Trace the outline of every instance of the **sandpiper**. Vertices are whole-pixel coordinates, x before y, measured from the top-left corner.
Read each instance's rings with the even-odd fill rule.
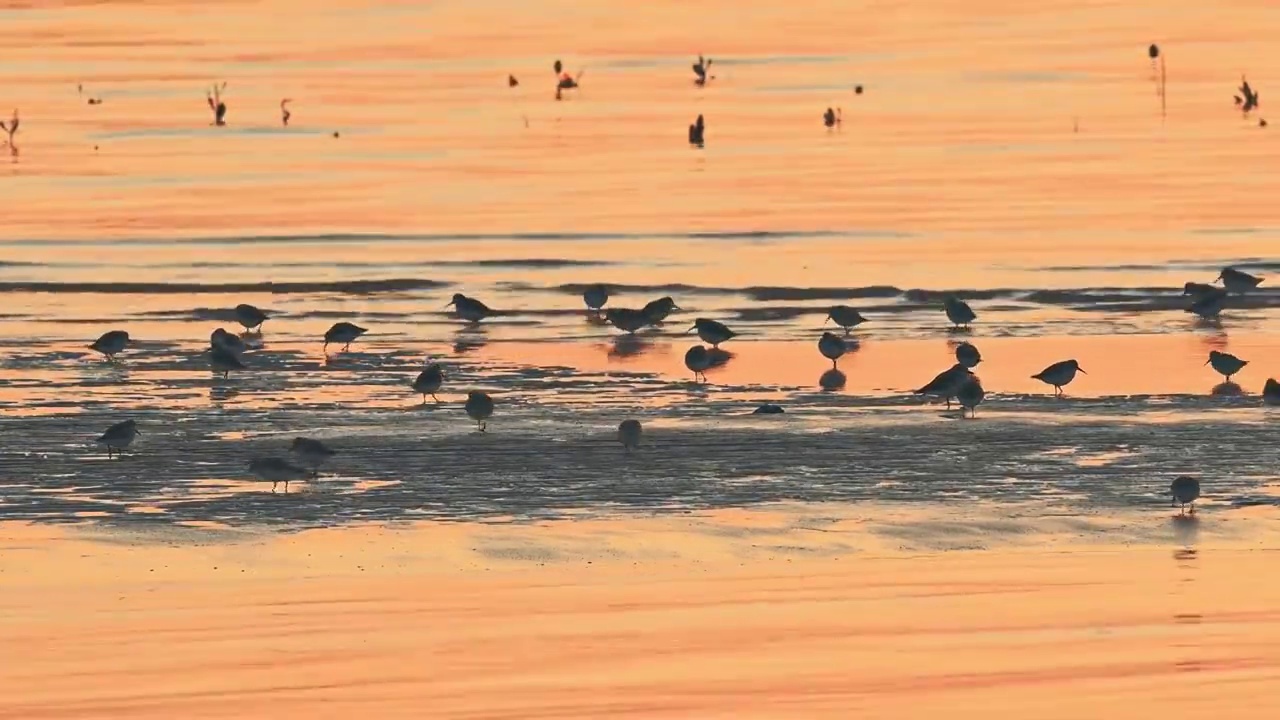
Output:
[[[494,314],[492,310],[482,302],[476,299],[468,297],[460,293],[455,293],[446,307],[453,306],[458,317],[470,323],[477,323]]]
[[[834,369],[836,368],[838,359],[846,352],[846,346],[845,342],[841,337],[829,332],[824,332],[818,342],[818,348],[820,353],[826,358],[832,361]]]
[[[1242,84],[1239,89],[1240,95],[1234,96],[1235,105],[1241,108],[1243,113],[1247,114],[1258,107],[1259,103],[1259,93],[1255,92],[1242,74]]]
[[[103,354],[108,361],[114,361],[116,355],[123,351],[130,341],[128,332],[121,330],[113,330],[105,333],[92,343],[88,348]]]
[[[229,372],[233,370],[237,371],[246,369],[246,367],[238,355],[220,344],[213,344],[209,350],[211,367],[215,373],[222,373],[225,380],[229,376]]]
[[[615,327],[628,333],[633,334],[650,323],[649,317],[642,311],[625,308],[614,308],[606,310],[605,314],[606,320]]]
[[[962,300],[953,297],[949,297],[944,300],[944,308],[946,315],[955,327],[965,326],[966,327],[976,319],[976,314],[967,303]]]
[[[645,315],[649,323],[655,325],[660,324],[674,311],[681,310],[670,296],[664,296],[645,305],[641,312]]]
[[[1179,505],[1185,514],[1189,505],[1191,514],[1195,514],[1194,502],[1200,497],[1200,484],[1197,479],[1187,476],[1181,476],[1172,481],[1170,486],[1171,500],[1171,506]]]
[[[1226,377],[1226,382],[1230,382],[1233,375],[1237,373],[1247,365],[1248,361],[1242,360],[1231,354],[1216,351],[1210,351],[1206,365],[1211,365],[1213,369]]]
[[[444,378],[440,365],[436,363],[430,363],[415,379],[412,384],[412,388],[423,396],[423,404],[425,404],[427,395],[431,395],[432,399],[438,403],[439,401],[435,394],[440,390]]]
[[[982,360],[981,355],[977,348],[973,345],[967,342],[963,342],[956,346],[955,351],[955,357],[958,363],[970,369],[976,367]]]
[[[705,136],[705,124],[703,115],[699,114],[695,122],[689,125],[688,132],[688,142],[692,145],[700,148],[704,146]]]
[[[1280,405],[1280,383],[1273,378],[1269,378],[1264,385],[1263,394],[1264,403],[1270,405]]]
[[[1184,286],[1183,296],[1192,296],[1195,300],[1204,296],[1223,292],[1222,290],[1210,284],[1194,282],[1187,282]]]
[[[343,351],[349,350],[349,344],[367,332],[367,329],[358,326],[348,322],[342,321],[334,324],[324,335],[324,344],[321,351],[327,352],[327,346],[331,343],[335,344],[339,343],[343,343]]]
[[[229,352],[238,355],[244,353],[247,349],[246,343],[239,337],[229,332],[222,328],[218,328],[211,334],[210,341],[210,347],[221,347]]]
[[[207,94],[207,101],[210,108],[214,114],[214,125],[219,126],[224,126],[227,107],[221,96],[221,92],[225,90],[227,83],[224,81],[221,86],[213,85]]]
[[[840,305],[830,308],[829,312],[824,321],[831,320],[844,329],[846,336],[854,328],[866,321],[859,311],[849,306]]]
[[[312,470],[312,477],[318,477],[318,473],[321,466],[334,456],[336,452],[321,441],[312,438],[296,437],[291,444],[290,452]]]
[[[964,365],[957,363],[947,370],[937,375],[934,379],[924,386],[913,392],[917,394],[945,399],[948,409],[960,386],[973,375]]]
[[[268,315],[260,309],[250,304],[240,304],[235,307],[234,312],[236,321],[250,332],[256,328],[260,333],[262,324],[268,319]]]
[[[956,392],[956,398],[962,409],[962,418],[964,414],[964,410],[968,410],[971,417],[976,417],[976,407],[985,399],[985,392],[978,377],[973,375],[960,384]]]
[[[485,432],[487,427],[486,421],[492,416],[494,409],[494,402],[488,394],[478,391],[470,391],[465,404],[465,411],[470,418],[476,421],[480,432]]]
[[[1074,378],[1077,372],[1087,374],[1075,359],[1071,359],[1054,363],[1032,377],[1052,386],[1055,388],[1055,395],[1062,395],[1064,386],[1068,385]]]
[[[109,459],[113,456],[113,450],[117,456],[123,449],[128,447],[139,433],[135,420],[127,420],[114,424],[105,430],[96,442],[107,447]]]
[[[609,294],[607,288],[601,284],[596,284],[590,286],[584,290],[583,297],[584,302],[588,309],[597,313],[602,309],[609,299]]]
[[[695,84],[702,86],[706,83],[713,60],[709,58],[704,60],[703,56],[699,54],[697,63],[693,64],[692,68],[695,75]],[[714,79],[713,75],[710,79]]]
[[[1214,280],[1221,280],[1227,291],[1239,294],[1243,294],[1256,289],[1263,279],[1231,267],[1225,267],[1221,271],[1219,276]]]
[[[840,126],[842,122],[842,110],[828,107],[823,115],[823,121],[825,126],[830,129]]]
[[[688,332],[696,331],[700,339],[716,348],[721,344],[739,335],[720,322],[708,319],[698,318]]]
[[[1218,317],[1226,306],[1229,296],[1228,291],[1208,285],[1210,291],[1199,294],[1192,294],[1193,300],[1186,312],[1192,313],[1205,320],[1212,320]]]
[[[272,482],[271,492],[275,493],[278,484],[283,482],[286,494],[288,491],[288,484],[292,481],[302,481],[312,477],[312,473],[305,469],[297,466],[284,459],[276,457],[254,458],[249,464],[249,470],[259,479]]]
[[[707,348],[701,345],[695,345],[686,351],[684,360],[686,367],[694,373],[695,382],[699,382],[699,377],[701,374],[702,381],[706,381],[705,371],[711,367],[712,363],[712,358]]]
[[[628,453],[639,448],[642,432],[642,425],[638,420],[632,419],[628,419],[621,422],[618,428],[618,439]]]
[[[292,99],[286,98],[281,100],[280,105],[282,124],[284,127],[288,127],[290,119],[292,114],[287,107],[291,100]]]

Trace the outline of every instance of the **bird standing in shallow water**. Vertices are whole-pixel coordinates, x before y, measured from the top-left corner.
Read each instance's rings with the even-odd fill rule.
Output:
[[[1175,479],[1170,485],[1171,501],[1171,507],[1177,503],[1181,508],[1185,514],[1189,505],[1191,514],[1195,514],[1194,502],[1200,497],[1200,484],[1197,479],[1187,476],[1182,476]]]
[[[642,427],[640,421],[633,419],[628,419],[621,422],[618,429],[618,439],[628,453],[639,448],[642,432]]]
[[[291,113],[287,107],[291,100],[292,99],[286,98],[281,100],[280,105],[282,116],[282,125],[287,128],[291,117]]]
[[[246,367],[238,355],[221,344],[213,344],[209,350],[211,366],[215,373],[221,373],[226,380],[229,376],[229,372],[233,370],[237,371],[246,369]]]
[[[485,432],[487,428],[487,421],[492,415],[494,411],[494,402],[488,394],[478,391],[470,391],[465,404],[465,410],[470,418],[476,421],[480,432]]]
[[[926,385],[913,392],[917,394],[945,399],[948,410],[961,385],[969,380],[973,375],[964,365],[957,363],[947,370],[940,373]]]
[[[651,325],[656,325],[660,324],[674,311],[681,310],[670,296],[665,296],[656,300],[647,303],[641,311]]]
[[[697,63],[693,64],[692,68],[695,75],[695,85],[704,86],[708,79],[714,79],[714,76],[708,76],[713,59],[704,59],[700,53]]]
[[[207,95],[207,102],[214,114],[214,126],[224,126],[227,107],[225,103],[221,98],[221,92],[225,90],[227,83],[223,82],[221,86],[213,85]]]
[[[412,384],[412,388],[423,396],[423,404],[426,404],[426,396],[430,395],[438,404],[439,400],[434,394],[440,390],[444,378],[440,365],[436,363],[431,363],[416,377]]]
[[[1214,350],[1209,352],[1209,357],[1205,364],[1211,365],[1213,369],[1223,375],[1228,383],[1230,382],[1233,375],[1237,373],[1249,363],[1231,354],[1221,352]]]
[[[844,355],[847,349],[845,342],[841,337],[829,332],[824,332],[818,342],[818,348],[821,354],[826,358],[832,361],[833,365],[833,369],[837,367],[837,360]]]
[[[609,294],[607,288],[601,284],[596,284],[588,287],[584,290],[583,297],[584,302],[588,309],[597,313],[606,305],[609,299]]]
[[[18,149],[14,141],[14,137],[19,127],[20,122],[18,110],[15,108],[11,119],[7,124],[0,120],[0,129],[7,133],[6,145],[10,148],[12,155],[18,155]]]
[[[699,376],[701,376],[701,381],[706,381],[705,371],[711,367],[712,359],[708,350],[703,345],[695,345],[686,352],[684,360],[686,367],[694,373],[695,382],[699,382]]]
[[[1077,372],[1087,374],[1075,359],[1071,359],[1052,364],[1032,377],[1055,387],[1055,395],[1063,395],[1063,387],[1072,382]]]
[[[626,308],[612,308],[605,311],[605,319],[615,327],[632,335],[650,323],[649,317],[642,311]]]
[[[1211,286],[1207,286],[1209,290],[1200,294],[1193,294],[1193,301],[1186,311],[1195,314],[1203,320],[1212,320],[1218,317],[1224,309],[1229,298],[1228,291]]]
[[[242,303],[235,307],[234,311],[237,322],[248,331],[253,331],[256,327],[261,333],[261,326],[269,316],[260,309],[252,305]]]
[[[222,328],[218,328],[211,334],[210,341],[210,347],[221,347],[225,350],[237,356],[243,354],[247,350],[247,346],[241,338],[228,332]]]
[[[331,343],[343,343],[343,352],[349,350],[349,344],[368,331],[366,329],[345,321],[336,323],[324,334],[324,344],[322,350],[327,353],[327,346]]]
[[[867,321],[857,310],[848,306],[840,305],[838,306],[833,306],[824,320],[824,326],[827,320],[833,321],[845,330],[845,334],[848,335],[851,329]]]
[[[739,335],[725,325],[717,321],[703,318],[697,318],[693,326],[686,332],[692,332],[696,331],[700,339],[716,348],[721,344]]]
[[[313,477],[312,473],[281,458],[272,457],[254,459],[249,464],[249,470],[259,479],[272,482],[271,492],[275,494],[277,485],[283,481],[285,488],[285,493],[288,494],[288,484],[292,481],[301,481]]]
[[[455,293],[446,307],[454,307],[457,316],[471,324],[475,324],[494,314],[492,310],[482,302],[476,299],[468,297],[461,293]]]
[[[705,133],[705,124],[703,115],[699,114],[694,123],[689,126],[688,135],[689,143],[699,148],[704,147]]]
[[[1264,403],[1270,405],[1280,405],[1280,383],[1273,378],[1269,378],[1264,385],[1263,394]]]
[[[985,399],[985,391],[982,386],[980,380],[977,376],[972,376],[962,382],[956,391],[956,398],[962,409],[962,418],[966,409],[970,412],[970,417],[976,417],[976,407]]]
[[[321,466],[337,453],[324,443],[318,440],[302,437],[298,437],[293,440],[289,451],[311,469],[313,478],[318,477],[318,472]]]
[[[114,361],[116,355],[123,351],[130,342],[130,337],[127,331],[113,330],[105,333],[92,343],[88,348],[103,354],[108,361]]]
[[[976,314],[967,303],[959,299],[953,297],[949,297],[944,300],[944,310],[948,318],[953,324],[957,328],[961,326],[968,327],[976,318]]]
[[[95,442],[107,447],[109,459],[113,456],[113,449],[116,455],[131,444],[139,433],[135,420],[127,420],[110,426]]]
[[[1231,267],[1226,267],[1221,270],[1220,275],[1214,280],[1222,280],[1225,288],[1228,292],[1243,294],[1256,289],[1263,279]]]

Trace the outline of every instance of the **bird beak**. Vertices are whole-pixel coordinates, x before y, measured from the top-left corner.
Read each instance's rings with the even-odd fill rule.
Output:
[[[1209,361],[1208,359],[1204,365],[1209,365],[1211,361],[1211,358]]]
[[[831,316],[829,313],[824,320],[824,325],[825,325],[831,320]]]
[[[1081,368],[1077,367],[1077,369],[1080,373],[1085,374],[1089,374]]]
[[[447,308],[455,305],[455,301],[450,301],[450,302],[446,304],[445,308]]]
[[[685,332],[687,333],[695,331],[697,328],[697,326],[695,325]]]

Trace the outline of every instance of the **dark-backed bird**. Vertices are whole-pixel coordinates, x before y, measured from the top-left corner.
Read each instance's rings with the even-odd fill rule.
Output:
[[[1231,354],[1214,350],[1210,351],[1208,359],[1205,364],[1211,365],[1214,370],[1224,376],[1227,382],[1231,381],[1232,376],[1244,368],[1248,363],[1248,361],[1242,360]]]
[[[1075,377],[1077,372],[1087,374],[1075,359],[1069,359],[1052,364],[1032,377],[1054,387],[1056,395],[1062,395],[1063,387],[1069,384]]]
[[[851,329],[856,327],[866,321],[859,311],[851,307],[842,305],[831,307],[824,321],[824,326],[827,320],[833,321],[845,330],[845,334],[848,335]]]
[[[1189,506],[1191,514],[1195,513],[1194,502],[1200,497],[1200,484],[1197,479],[1187,476],[1181,476],[1172,481],[1170,486],[1171,506],[1179,505],[1184,514]]]
[[[952,322],[955,327],[966,326],[966,327],[976,319],[976,314],[968,304],[962,300],[952,297],[947,297],[944,301],[944,310],[948,319]]]
[[[113,361],[116,355],[123,351],[130,342],[130,337],[128,332],[121,330],[113,330],[105,333],[87,347],[102,354],[107,360]]]
[[[937,375],[934,379],[924,386],[914,391],[915,394],[944,399],[949,410],[952,401],[962,384],[972,377],[972,373],[964,365],[957,363],[950,368]]]
[[[303,437],[296,437],[290,447],[290,453],[312,470],[312,477],[318,477],[318,473],[321,466],[334,456],[336,452],[321,441],[315,439]]]
[[[494,413],[494,402],[488,394],[480,391],[470,391],[464,407],[468,416],[477,423],[480,432],[485,432],[487,428],[487,421]]]
[[[349,345],[359,337],[366,333],[367,329],[361,327],[348,322],[343,321],[334,324],[324,335],[324,342],[322,350],[327,352],[327,345],[332,344],[343,343],[343,351],[349,350]]]
[[[243,303],[236,306],[234,310],[236,321],[240,324],[247,330],[254,330],[255,328],[261,331],[261,326],[269,316],[262,310],[252,305]]]
[[[444,377],[442,370],[439,364],[431,363],[422,371],[418,375],[412,383],[412,388],[422,395],[424,405],[428,394],[437,402],[439,401],[435,394],[441,389]]]
[[[113,457],[113,452],[118,455],[121,451],[129,446],[140,432],[138,431],[136,421],[132,420],[126,420],[115,424],[106,429],[96,441],[107,448],[109,458]]]
[[[711,319],[697,318],[692,326],[687,332],[692,332],[696,331],[700,339],[716,348],[721,344],[739,335],[722,323]]]
[[[456,316],[472,324],[478,323],[494,314],[490,308],[479,300],[468,297],[461,293],[455,293],[446,307],[453,306]]]

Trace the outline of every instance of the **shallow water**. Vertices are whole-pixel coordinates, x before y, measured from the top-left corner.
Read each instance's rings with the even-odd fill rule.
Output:
[[[351,519],[548,517],[586,510],[717,507],[777,500],[1056,501],[1087,510],[1160,503],[1171,476],[1203,474],[1210,506],[1270,502],[1274,412],[1258,398],[1264,379],[1280,372],[1280,213],[1274,203],[1280,172],[1264,161],[1275,134],[1230,107],[1240,71],[1264,92],[1280,71],[1257,31],[1280,14],[1257,3],[1218,13],[1188,2],[953,6],[810,3],[795,5],[654,2],[641,7],[560,2],[340,2],[319,9],[282,0],[221,6],[151,2],[0,10],[0,80],[22,116],[17,153],[0,165],[6,188],[5,233],[0,239],[0,513],[10,519],[319,524]],[[341,451],[323,478],[285,500],[247,476],[248,457],[283,452],[295,433],[323,437]],[[947,366],[959,340],[979,345],[987,402],[965,423],[910,394]],[[273,314],[245,360],[251,369],[224,380],[208,372],[207,337],[243,301]],[[662,327],[629,339],[584,314],[581,289],[596,281],[612,288],[610,307],[634,307],[669,294],[684,308]],[[1202,323],[1186,312],[1183,282],[1210,282],[1226,264],[1266,277],[1258,292],[1232,299],[1220,322]],[[695,385],[681,363],[693,317],[719,318],[741,333],[706,386]],[[828,306],[854,304],[868,317],[836,375],[815,348]],[[125,459],[107,463],[92,441],[108,424],[134,416],[145,433]],[[489,433],[473,436],[460,402],[470,388],[492,391],[499,407]],[[442,405],[423,405],[407,386],[427,357],[446,366]],[[478,328],[465,327],[443,308],[454,291],[481,298],[501,313]],[[1071,356],[1087,370],[1056,400],[1030,375]],[[128,329],[136,342],[115,365],[96,359],[84,346],[111,328]],[[371,328],[349,351],[322,355],[319,337],[339,319]],[[626,458],[610,437],[620,419],[643,418],[651,447]],[[947,293],[969,299],[979,317],[970,331],[951,331],[939,305]],[[1210,349],[1232,352],[1251,362],[1231,386],[1203,365]],[[557,56],[582,77],[581,92],[555,103],[550,65]],[[1145,47],[1163,46],[1170,78],[1164,118]],[[204,88],[225,79],[229,126],[211,128]],[[698,50],[715,58],[714,82],[696,88],[689,66]],[[699,112],[707,117],[707,147],[688,148],[683,129]],[[827,105],[843,108],[844,126],[828,132],[819,120]],[[786,406],[783,418],[747,415],[764,400]],[[705,38],[706,18],[729,13],[735,21]],[[289,33],[267,31],[260,18],[290,17]],[[292,126],[280,128],[278,102],[292,97]]]

